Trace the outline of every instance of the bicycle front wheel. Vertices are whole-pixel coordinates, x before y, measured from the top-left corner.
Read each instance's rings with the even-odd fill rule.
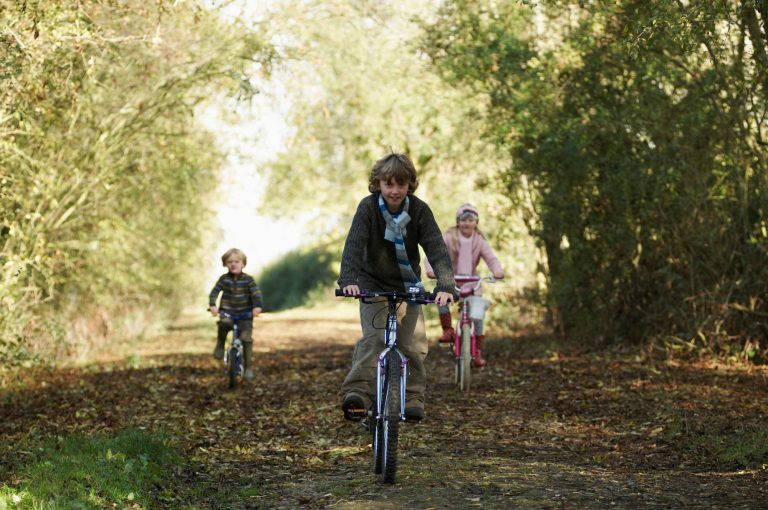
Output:
[[[383,434],[383,419],[377,418],[376,415],[376,408],[374,407],[371,414],[370,423],[369,427],[372,434],[373,471],[375,474],[380,475],[382,472],[384,435]]]
[[[467,391],[470,389],[471,379],[471,325],[463,325],[461,331],[461,349],[460,356],[458,360],[459,385],[462,391]]]
[[[380,414],[377,412],[379,402],[385,403],[389,377],[385,370],[381,391],[375,398],[370,414],[370,418],[369,427],[372,434],[373,472],[377,475],[381,475],[384,455],[384,421],[385,411]],[[376,371],[381,370],[378,365]]]
[[[237,384],[237,375],[238,355],[239,355],[238,351],[235,347],[231,347],[228,353],[227,359],[227,363],[228,385],[230,389],[234,389]]]
[[[387,354],[387,378],[384,391],[383,422],[383,456],[382,460],[383,482],[388,483],[394,483],[397,469],[397,453],[399,426],[401,419],[400,413],[401,409],[401,395],[400,360],[397,352],[391,351]]]

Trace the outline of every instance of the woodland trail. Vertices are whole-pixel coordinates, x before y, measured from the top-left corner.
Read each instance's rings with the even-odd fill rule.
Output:
[[[738,441],[762,440],[768,401],[766,370],[671,361],[633,352],[587,352],[559,347],[549,336],[514,332],[488,340],[489,367],[478,373],[471,393],[462,395],[452,388],[452,363],[444,347],[430,343],[427,419],[402,428],[398,480],[394,486],[379,485],[370,471],[370,441],[363,429],[342,419],[338,394],[359,329],[355,307],[339,307],[328,313],[315,308],[262,316],[255,323],[257,379],[233,392],[224,389],[224,376],[210,354],[215,323],[201,315],[189,316],[164,335],[122,347],[108,358],[88,366],[45,371],[0,395],[0,483],[12,483],[16,447],[71,433],[113,433],[129,426],[170,432],[185,460],[154,494],[156,508],[222,508],[451,509],[456,508],[589,509],[768,508],[768,467],[738,456]]]

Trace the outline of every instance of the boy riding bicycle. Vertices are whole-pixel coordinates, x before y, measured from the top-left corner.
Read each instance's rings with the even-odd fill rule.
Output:
[[[220,276],[209,295],[209,311],[214,316],[219,316],[220,312],[225,312],[233,316],[249,312],[255,317],[262,312],[262,297],[260,289],[252,277],[242,271],[247,262],[247,256],[238,248],[233,248],[226,251],[221,257],[223,265],[228,268],[228,272]],[[252,334],[252,318],[238,320],[238,335],[243,345],[244,379],[253,379],[252,362],[253,343]],[[228,332],[232,330],[234,325],[231,319],[221,316],[218,325],[217,343],[212,355],[217,359],[224,359],[224,346]],[[220,307],[216,307],[216,301],[221,293]]]
[[[344,246],[338,283],[345,295],[358,296],[361,289],[380,291],[403,291],[414,285],[423,289],[420,279],[420,258],[418,246],[422,246],[437,275],[436,302],[443,307],[453,300],[455,286],[449,255],[431,210],[427,204],[413,195],[419,183],[413,164],[406,155],[392,153],[377,161],[372,168],[369,179],[370,195],[362,199],[355,214]],[[342,407],[346,419],[355,421],[362,419],[373,402],[376,359],[384,344],[384,320],[387,315],[387,300],[374,302],[360,302],[360,314],[362,334],[354,350],[352,367],[342,385],[343,402]],[[427,342],[421,305],[408,303],[398,308],[398,345],[410,361],[406,397],[409,406],[405,411],[408,421],[420,421],[424,415],[424,396],[426,385],[426,374],[423,362],[427,353]]]

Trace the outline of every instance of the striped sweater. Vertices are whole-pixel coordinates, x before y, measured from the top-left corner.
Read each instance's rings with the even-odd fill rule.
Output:
[[[256,307],[262,307],[262,295],[260,289],[253,278],[246,273],[242,273],[236,277],[228,272],[218,279],[209,296],[209,306],[215,306],[220,293],[221,295],[220,310],[233,314],[237,314],[251,311]]]

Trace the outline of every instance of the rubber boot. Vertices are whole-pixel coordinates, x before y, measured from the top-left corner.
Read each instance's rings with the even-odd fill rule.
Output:
[[[222,360],[224,357],[224,349],[225,339],[221,338],[220,337],[217,341],[215,348],[213,352],[213,357],[218,360]]]
[[[479,367],[483,367],[488,363],[482,356],[482,351],[483,345],[484,335],[480,335],[476,337],[476,355],[474,361],[475,366]]]
[[[454,340],[455,332],[452,326],[452,321],[450,312],[442,313],[439,315],[443,333],[439,341],[441,343],[452,343]]]
[[[252,368],[253,346],[253,342],[243,342],[244,373],[243,375],[244,379],[248,380],[252,380],[254,378],[254,374]]]

